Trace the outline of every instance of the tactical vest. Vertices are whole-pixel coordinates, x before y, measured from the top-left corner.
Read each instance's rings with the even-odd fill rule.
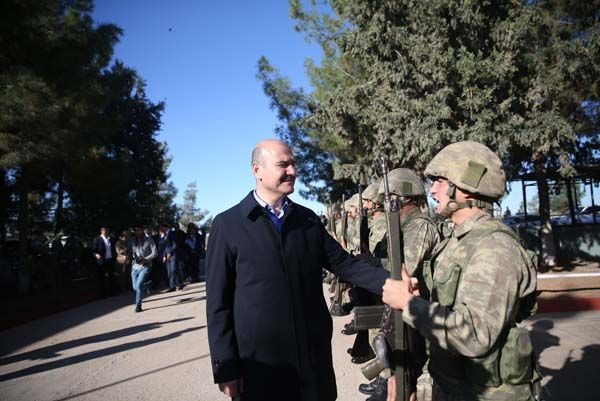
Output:
[[[517,386],[526,391],[534,376],[532,347],[528,330],[515,324],[534,313],[537,305],[535,291],[525,297],[518,300],[507,325],[490,351],[482,357],[466,357],[441,348],[433,343],[429,343],[430,358],[429,367],[431,374],[441,387],[460,394],[466,399],[481,399],[477,396],[487,392],[486,388],[495,388]],[[515,246],[534,275],[536,265],[528,252],[521,246],[519,236],[510,228],[495,220],[489,220],[476,227],[463,238],[466,250],[464,257],[451,267],[443,277],[435,277],[431,268],[436,256],[441,253],[448,241],[448,238],[435,250],[432,260],[425,263],[423,269],[425,284],[431,289],[430,300],[449,307],[453,307],[461,280],[468,267],[470,259],[478,248],[479,241],[497,232],[505,233],[515,240]],[[445,372],[452,372],[453,376],[459,378],[460,386],[455,382],[445,382]],[[479,240],[469,241],[468,236]]]

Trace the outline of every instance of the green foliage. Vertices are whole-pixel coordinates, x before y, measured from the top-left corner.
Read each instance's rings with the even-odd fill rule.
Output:
[[[29,1],[7,0],[0,7],[0,117],[0,163],[11,203],[9,216],[2,219],[3,231],[18,233],[21,240],[26,242],[30,231],[41,234],[51,230],[74,233],[84,238],[94,235],[100,225],[107,225],[116,231],[138,222],[148,224],[163,220],[173,220],[175,213],[174,198],[176,191],[168,180],[167,146],[157,140],[164,104],[151,102],[146,95],[144,82],[135,71],[118,61],[112,62],[113,48],[123,31],[113,24],[97,24],[91,19],[92,1],[51,0]]]
[[[574,0],[525,2],[513,0],[470,2],[448,0],[379,2],[368,0],[316,2],[305,3],[295,0],[290,2],[291,15],[297,22],[296,29],[321,46],[323,54],[320,64],[307,59],[307,72],[313,87],[313,93],[304,93],[278,75],[280,84],[264,90],[274,103],[293,113],[279,113],[282,124],[276,131],[294,146],[313,147],[328,163],[318,176],[300,153],[300,163],[306,163],[309,175],[299,175],[308,181],[308,192],[323,201],[327,199],[322,188],[310,186],[314,179],[336,185],[330,165],[358,164],[371,177],[378,175],[372,161],[381,155],[388,156],[392,165],[410,167],[420,172],[443,146],[459,140],[475,140],[485,144],[502,156],[509,176],[532,171],[534,157],[540,172],[549,167],[560,167],[562,174],[571,175],[573,164],[596,161],[599,155],[600,53],[599,2],[581,2]],[[302,102],[280,102],[295,94],[301,94]],[[356,168],[346,176],[356,182],[358,173]],[[274,83],[266,79],[258,72],[263,84]]]

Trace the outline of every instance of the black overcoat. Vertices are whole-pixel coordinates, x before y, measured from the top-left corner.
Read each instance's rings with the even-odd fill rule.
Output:
[[[322,280],[322,267],[330,270],[343,279],[380,295],[388,274],[385,270],[371,266],[366,262],[352,257],[327,233],[318,216],[309,209],[291,202],[283,218],[281,234],[269,219],[264,208],[257,203],[251,193],[237,205],[215,217],[212,224],[207,253],[207,324],[214,379],[217,384],[239,378],[244,378],[244,394],[241,400],[264,401],[274,400],[331,401],[337,397],[331,350],[332,322],[323,293]]]

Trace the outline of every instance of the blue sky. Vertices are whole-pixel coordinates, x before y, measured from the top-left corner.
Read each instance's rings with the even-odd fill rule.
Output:
[[[294,31],[293,22],[288,16],[288,4],[286,0],[254,1],[183,1],[97,0],[93,16],[96,22],[108,22],[117,24],[125,31],[115,50],[115,56],[129,66],[136,69],[147,82],[147,94],[152,101],[165,101],[166,105],[159,139],[167,142],[173,159],[170,169],[172,180],[179,190],[178,202],[188,182],[196,181],[198,186],[198,206],[215,215],[240,201],[255,184],[250,171],[250,156],[253,145],[261,139],[273,136],[277,121],[262,90],[260,82],[255,78],[257,61],[263,54],[297,85],[308,86],[304,71],[305,56],[319,57],[318,46],[307,44],[302,35]],[[324,209],[322,205],[304,200],[295,193],[291,198],[317,211]]]
[[[263,54],[298,86],[309,87],[304,68],[304,61],[307,56],[319,60],[319,47],[306,42],[302,34],[295,32],[286,0],[263,0],[253,1],[227,0],[221,1],[97,0],[93,16],[96,22],[115,23],[123,29],[124,33],[115,49],[115,56],[128,66],[137,70],[147,83],[147,94],[152,101],[165,101],[166,105],[159,139],[168,143],[173,162],[170,167],[171,178],[178,190],[178,204],[188,183],[196,180],[198,188],[198,206],[214,215],[239,202],[255,184],[248,165],[252,146],[261,139],[273,136],[277,121],[262,90],[260,82],[255,78],[257,60]],[[503,201],[502,205],[516,212],[522,199],[519,183]],[[296,192],[291,198],[319,212],[324,209],[324,205],[302,199]],[[597,188],[595,192],[596,203],[600,203],[600,195]],[[532,196],[536,189],[528,188],[528,196]],[[589,195],[584,200],[583,205],[590,204]]]

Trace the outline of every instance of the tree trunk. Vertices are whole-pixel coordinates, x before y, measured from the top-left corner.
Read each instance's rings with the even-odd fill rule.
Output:
[[[17,185],[17,192],[19,196],[19,216],[17,222],[17,226],[19,230],[19,265],[21,276],[26,283],[29,272],[29,219],[29,178],[27,174],[27,170],[23,168],[19,177]],[[25,293],[29,292],[29,288],[20,288],[21,291]]]
[[[539,211],[541,225],[540,230],[540,241],[541,245],[540,252],[540,266],[550,268],[556,266],[557,255],[550,218],[550,207],[549,190],[546,171],[544,164],[545,158],[537,152],[533,157],[534,168],[538,187]]]
[[[64,197],[64,180],[63,175],[61,175],[58,182],[57,195],[57,204],[55,212],[55,219],[54,234],[57,235],[63,227],[63,219]]]
[[[6,178],[6,170],[1,168],[0,169],[0,204],[3,205],[0,209],[0,248],[4,248],[3,247],[5,243],[7,230],[8,220],[8,206],[10,201],[10,197],[8,185]]]
[[[573,195],[572,189],[571,182],[568,178],[566,181],[565,179],[567,194],[568,203],[570,218],[571,216],[571,224],[574,224],[578,222],[577,217],[575,211]]]

